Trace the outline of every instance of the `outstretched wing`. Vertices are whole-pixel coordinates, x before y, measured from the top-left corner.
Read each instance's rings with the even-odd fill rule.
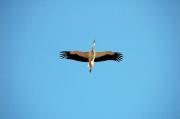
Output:
[[[79,61],[84,62],[88,62],[88,52],[73,51],[72,51],[64,51],[60,52],[60,57],[63,59],[67,59]]]
[[[118,62],[122,61],[123,57],[123,55],[121,53],[117,52],[105,51],[107,52],[96,52],[96,57],[94,61],[97,62],[109,60],[113,60]]]

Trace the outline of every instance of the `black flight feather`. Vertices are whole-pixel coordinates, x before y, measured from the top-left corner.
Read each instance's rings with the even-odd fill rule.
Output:
[[[88,58],[83,57],[78,55],[79,54],[71,54],[70,51],[63,51],[61,52],[60,53],[60,58],[63,59],[69,59],[83,62],[88,62]]]
[[[95,58],[94,62],[97,62],[109,60],[113,60],[118,62],[122,61],[123,57],[123,55],[121,53],[117,52],[116,51],[113,55],[107,54],[103,56]]]

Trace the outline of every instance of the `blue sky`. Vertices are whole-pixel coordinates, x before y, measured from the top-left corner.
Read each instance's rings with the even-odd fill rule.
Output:
[[[96,119],[180,119],[180,67],[180,55],[180,2],[177,0],[93,0],[86,1],[80,0],[72,1],[74,0],[18,0],[0,1],[1,20],[0,18],[1,29],[0,42],[1,64],[0,73],[1,71],[0,82],[0,118],[3,119]],[[96,51],[102,51],[109,50],[122,52],[124,55],[124,59],[121,63],[109,62],[96,63],[91,75],[89,72],[86,63],[64,60],[59,59],[59,52],[65,50],[75,50],[88,51],[94,39],[96,39]]]

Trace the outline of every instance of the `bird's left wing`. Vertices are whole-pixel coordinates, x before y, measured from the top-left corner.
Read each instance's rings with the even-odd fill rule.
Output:
[[[88,62],[88,52],[73,51],[63,51],[61,52],[60,53],[60,57],[63,59],[69,59],[83,62]]]
[[[122,60],[123,56],[121,53],[117,52],[106,51],[104,52],[96,52],[96,56],[94,61],[97,62],[109,60],[112,60],[120,62]]]

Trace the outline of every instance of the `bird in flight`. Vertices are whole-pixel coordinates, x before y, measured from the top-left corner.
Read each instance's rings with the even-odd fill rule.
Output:
[[[95,52],[95,39],[93,42],[93,46],[91,48],[89,52],[73,51],[64,51],[60,52],[60,55],[61,59],[67,59],[83,62],[88,62],[89,73],[90,71],[91,73],[93,66],[94,68],[94,62],[98,62],[110,60],[119,62],[122,61],[123,57],[122,53],[118,52],[107,51],[101,52]]]

